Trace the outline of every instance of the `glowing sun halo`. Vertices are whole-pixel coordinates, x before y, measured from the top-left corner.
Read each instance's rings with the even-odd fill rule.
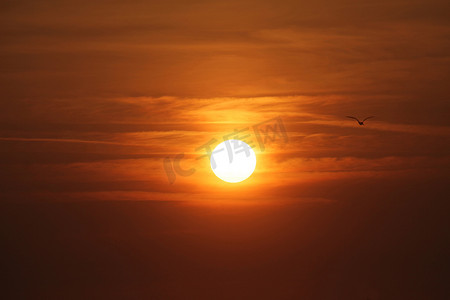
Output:
[[[216,146],[212,153],[210,161],[212,169],[215,175],[224,181],[232,183],[240,182],[246,179],[254,172],[256,165],[256,155],[249,145],[242,141],[238,140],[227,140]]]

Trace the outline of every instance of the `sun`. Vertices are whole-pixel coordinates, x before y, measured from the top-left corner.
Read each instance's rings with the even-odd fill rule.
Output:
[[[216,146],[211,155],[210,159],[211,167],[215,175],[222,180],[231,183],[241,182],[251,176],[255,169],[256,165],[256,155],[252,148],[245,142],[238,140],[227,140]]]

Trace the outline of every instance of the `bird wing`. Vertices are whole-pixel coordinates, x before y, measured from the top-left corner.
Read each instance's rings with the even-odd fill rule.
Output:
[[[367,120],[368,119],[373,118],[375,116],[370,116],[366,118],[363,120],[363,122]]]
[[[358,121],[359,123],[359,120],[355,117],[349,116],[345,116],[348,118],[354,119]]]

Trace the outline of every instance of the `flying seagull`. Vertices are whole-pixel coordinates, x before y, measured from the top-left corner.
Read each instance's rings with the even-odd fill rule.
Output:
[[[364,119],[362,120],[364,121],[359,121],[359,119],[355,117],[349,116],[345,116],[348,118],[355,119],[358,123],[360,125],[364,125],[364,122],[368,119],[372,118],[375,116],[370,116]]]

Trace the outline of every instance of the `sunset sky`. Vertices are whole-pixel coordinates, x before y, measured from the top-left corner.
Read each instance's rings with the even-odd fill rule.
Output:
[[[308,1],[243,0],[237,1],[83,1],[15,1],[0,3],[0,155],[1,235],[6,242],[6,267],[12,295],[79,299],[85,296],[160,299],[334,299],[445,299],[442,285],[449,247],[448,206],[450,169],[450,4],[443,0],[380,1],[330,0]],[[215,138],[218,145],[228,133],[249,127],[250,138],[257,144],[252,126],[276,118],[282,119],[289,141],[278,138],[262,149],[256,146],[257,165],[253,176],[238,184],[225,183],[215,176],[200,147]],[[183,168],[197,170],[190,176],[179,176],[170,184],[162,161],[184,152]],[[376,116],[361,127],[347,115],[359,117]]]

